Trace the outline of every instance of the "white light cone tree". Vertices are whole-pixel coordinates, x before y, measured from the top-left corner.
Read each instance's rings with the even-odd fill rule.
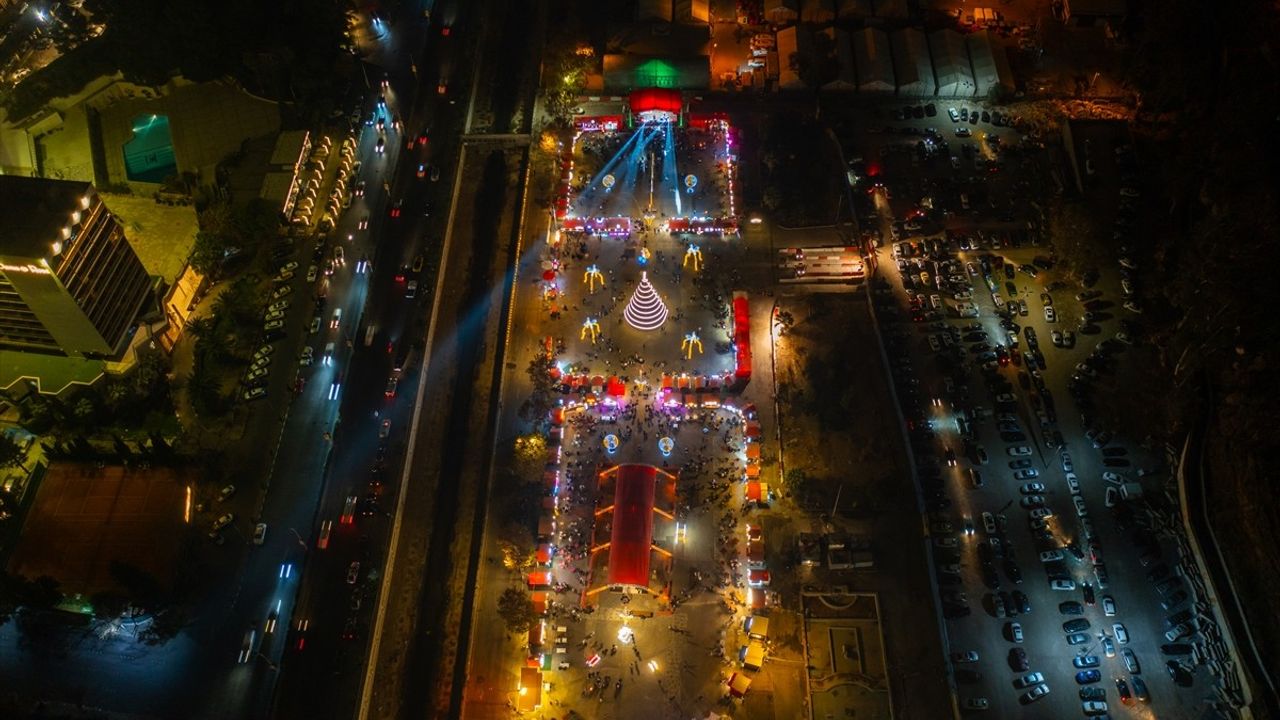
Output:
[[[639,330],[646,331],[656,330],[664,324],[669,314],[668,309],[647,278],[647,273],[642,273],[641,281],[624,309],[624,316],[629,325]]]

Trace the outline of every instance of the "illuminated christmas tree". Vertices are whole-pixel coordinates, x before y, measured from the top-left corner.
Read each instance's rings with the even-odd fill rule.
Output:
[[[646,331],[655,330],[662,326],[668,316],[668,309],[656,292],[647,277],[647,273],[642,273],[641,282],[634,292],[624,310],[624,316],[629,325],[639,330]]]

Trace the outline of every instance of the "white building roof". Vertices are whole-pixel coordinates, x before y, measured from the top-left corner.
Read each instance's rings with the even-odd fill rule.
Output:
[[[850,36],[846,30],[834,27],[829,27],[821,31],[832,38],[832,44],[839,66],[837,78],[823,86],[826,90],[849,91],[857,90],[857,78]]]
[[[994,41],[986,30],[967,35],[966,41],[972,63],[976,96],[986,96],[999,89],[1011,92],[1014,88],[1014,82],[1007,58],[1005,48]]]
[[[966,45],[962,37],[954,30],[940,30],[929,34],[929,44],[934,65],[934,71],[937,82],[937,95],[941,97],[972,97],[975,93],[975,85]]]
[[[892,34],[891,41],[897,90],[900,95],[912,97],[930,97],[936,95],[937,83],[926,37],[922,31],[914,28],[904,28]]]
[[[894,77],[892,55],[888,35],[882,30],[875,28],[866,28],[852,33],[853,53],[857,70],[858,88],[860,92],[894,92],[896,88]]]
[[[779,65],[778,86],[779,90],[792,90],[804,88],[804,84],[799,75],[801,43],[807,48],[808,44],[808,32],[792,25],[777,32],[777,48]]]

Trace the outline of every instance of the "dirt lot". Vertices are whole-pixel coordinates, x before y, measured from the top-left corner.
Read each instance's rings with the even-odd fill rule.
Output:
[[[90,464],[54,463],[48,470],[29,515],[20,542],[10,562],[10,571],[31,578],[47,575],[60,581],[63,593],[90,595],[104,591],[124,591],[111,568],[119,562],[147,574],[162,586],[170,586],[181,543],[176,541],[182,531],[185,490],[189,479],[173,468],[130,470],[120,466],[98,467]]]
[[[861,295],[826,294],[803,297],[783,297],[779,303],[780,314],[790,313],[794,322],[778,341],[777,360],[778,391],[787,477],[794,482],[798,470],[806,477],[800,483],[783,483],[799,504],[823,519],[827,529],[868,541],[877,568],[869,571],[831,571],[818,565],[810,582],[820,587],[846,586],[850,591],[879,594],[891,701],[896,717],[935,718],[949,715],[950,693],[945,683],[944,655],[920,529],[920,515],[897,420],[867,305]],[[896,669],[913,668],[911,687],[893,681]],[[836,517],[827,519],[839,494]]]

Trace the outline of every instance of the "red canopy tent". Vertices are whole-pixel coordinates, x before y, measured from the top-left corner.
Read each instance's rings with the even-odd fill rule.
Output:
[[[761,498],[761,483],[753,481],[746,484],[746,497],[748,501],[759,502]]]
[[[539,545],[536,552],[536,559],[539,564],[549,564],[551,561],[554,553],[551,545],[546,543]]]
[[[631,92],[629,98],[629,106],[632,112],[636,114],[648,112],[664,112],[679,115],[683,107],[683,102],[680,90],[660,88],[646,88]]]
[[[607,395],[614,397],[623,397],[626,393],[626,385],[616,376],[611,376],[608,381],[607,390]]]
[[[552,585],[552,572],[545,570],[530,572],[526,581],[530,587],[546,587]]]
[[[656,468],[644,465],[622,465],[618,470],[615,487],[614,514],[609,554],[608,583],[647,586],[649,582],[650,558],[654,520],[654,506],[656,495]]]

